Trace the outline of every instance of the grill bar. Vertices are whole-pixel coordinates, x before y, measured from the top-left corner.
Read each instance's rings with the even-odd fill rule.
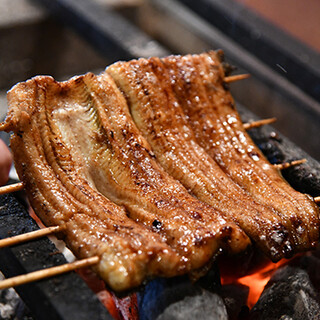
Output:
[[[84,37],[107,57],[111,62],[122,59],[127,60],[138,57],[159,56],[164,56],[169,53],[166,49],[142,32],[139,29],[115,12],[99,5],[93,1],[85,0],[36,0],[41,4],[45,6],[52,14],[59,18],[62,22],[67,24],[73,28]]]

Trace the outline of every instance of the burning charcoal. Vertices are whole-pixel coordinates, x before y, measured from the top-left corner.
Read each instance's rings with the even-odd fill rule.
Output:
[[[252,310],[250,315],[250,319],[274,320],[275,319],[320,319],[320,307],[317,301],[317,295],[308,275],[306,271],[296,267],[286,266],[278,270],[277,270],[267,285],[260,298]]]
[[[160,316],[155,319],[159,320],[191,320],[195,319],[200,320],[205,320],[209,319],[216,320],[227,320],[228,318],[227,311],[222,299],[216,294],[203,290],[201,294],[194,296],[190,297],[186,297],[181,301],[175,303],[166,308],[164,312]]]

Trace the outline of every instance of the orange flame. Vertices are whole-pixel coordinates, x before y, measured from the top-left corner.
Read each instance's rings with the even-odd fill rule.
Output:
[[[276,263],[271,262],[262,269],[250,275],[246,276],[236,279],[231,279],[230,277],[226,278],[221,278],[222,285],[233,284],[239,284],[247,286],[249,288],[249,292],[247,300],[247,306],[251,309],[255,305],[264,289],[266,285],[275,271],[281,266],[289,262],[287,261],[289,260],[283,259]]]

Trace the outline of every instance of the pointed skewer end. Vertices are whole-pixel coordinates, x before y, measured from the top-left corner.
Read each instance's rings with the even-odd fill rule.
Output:
[[[302,164],[308,161],[307,160],[307,159],[304,158],[304,159],[295,160],[283,163],[278,164],[274,164],[274,168],[275,167],[280,170],[286,169],[291,167],[294,166]]]
[[[244,123],[243,125],[245,130],[249,130],[250,129],[259,127],[265,125],[273,123],[278,119],[274,117],[273,118],[269,118],[260,120],[254,121],[248,123]]]
[[[238,74],[240,75],[236,75],[225,77],[224,80],[225,83],[230,83],[235,82],[237,81],[246,79],[250,77],[250,74]]]
[[[0,187],[0,195],[8,193],[16,192],[17,191],[21,191],[24,187],[24,186],[23,182],[19,182],[19,183],[12,184]]]

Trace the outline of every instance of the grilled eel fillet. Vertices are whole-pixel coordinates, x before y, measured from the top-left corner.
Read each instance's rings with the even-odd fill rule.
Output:
[[[14,87],[8,95],[10,109],[6,120],[7,130],[15,131],[11,141],[16,166],[19,176],[25,184],[32,206],[46,225],[65,225],[62,236],[76,256],[85,257],[98,254],[102,259],[96,269],[101,277],[115,290],[124,290],[140,284],[145,278],[158,275],[171,276],[188,272],[203,266],[222,248],[235,252],[243,251],[250,241],[238,226],[231,222],[227,222],[219,212],[192,197],[178,182],[165,173],[155,160],[149,146],[136,128],[131,118],[124,98],[108,74],[97,77],[90,73],[63,83],[56,82],[50,77],[37,77]]]
[[[19,176],[23,182],[32,206],[46,226],[56,225],[65,227],[59,237],[65,240],[67,245],[77,257],[82,258],[98,255],[101,259],[95,270],[111,288],[118,291],[125,290],[138,285],[148,277],[161,276],[173,276],[185,272],[185,264],[180,256],[171,248],[167,245],[162,237],[148,228],[127,217],[127,211],[122,207],[116,205],[97,191],[85,166],[85,159],[73,150],[79,146],[71,146],[63,141],[61,132],[55,123],[50,107],[59,98],[65,101],[64,96],[75,93],[76,80],[58,84],[51,77],[37,77],[24,83],[18,84],[9,92],[8,97],[10,107],[6,121],[7,129],[14,132],[11,138],[11,145],[14,155],[14,160]],[[66,105],[63,111],[73,113],[74,105]]]
[[[252,196],[255,200],[268,207],[278,214],[281,222],[291,234],[295,251],[304,251],[314,246],[319,238],[319,209],[310,196],[295,191],[282,177],[279,171],[270,164],[253,142],[243,127],[242,123],[231,95],[223,82],[224,72],[221,62],[221,53],[212,51],[207,54],[169,57],[162,60],[170,75],[171,83],[175,96],[183,110],[194,133],[197,141],[217,163],[223,171]],[[274,239],[281,241],[281,237]]]
[[[218,210],[222,211],[227,219],[235,221],[258,246],[268,256],[273,260],[278,260],[292,255],[295,241],[292,231],[293,227],[283,220],[280,213],[255,201],[252,197],[233,181],[227,175],[196,141],[195,137],[171,86],[174,78],[170,70],[176,71],[174,63],[168,67],[158,58],[133,60],[128,62],[119,62],[110,66],[106,70],[113,78],[126,97],[134,120],[144,136],[148,141],[159,162],[169,174],[178,180],[193,194],[201,200],[211,205]]]

